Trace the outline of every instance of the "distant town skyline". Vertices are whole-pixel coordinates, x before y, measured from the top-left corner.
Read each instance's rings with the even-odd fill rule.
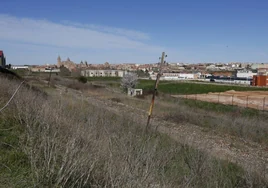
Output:
[[[132,2],[120,0],[110,1],[59,1],[55,2],[51,0],[41,1],[28,0],[22,1],[10,0],[1,2],[0,23],[0,50],[3,50],[7,58],[7,63],[19,65],[26,64],[56,64],[59,54],[63,60],[69,58],[77,64],[82,60],[92,64],[99,64],[107,62],[112,64],[127,63],[135,63],[139,64],[156,63],[163,50],[168,54],[167,62],[201,63],[208,62],[251,62],[268,63],[268,27],[266,23],[268,18],[268,2],[264,0],[251,1],[247,0],[233,0],[219,1],[210,0],[200,1],[196,0],[179,2],[171,0],[163,1],[143,1],[139,0]]]

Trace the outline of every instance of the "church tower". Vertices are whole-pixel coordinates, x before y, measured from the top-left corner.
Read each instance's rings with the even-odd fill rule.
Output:
[[[60,67],[61,65],[61,60],[60,56],[58,56],[57,61],[57,66]]]

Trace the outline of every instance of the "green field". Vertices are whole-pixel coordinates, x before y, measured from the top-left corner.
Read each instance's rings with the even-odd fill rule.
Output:
[[[229,90],[242,91],[268,91],[268,88],[251,87],[251,86],[246,87],[246,86],[224,85],[209,83],[200,83],[184,82],[164,81],[160,81],[158,87],[158,91],[162,93],[169,94],[200,94],[212,92],[224,92]],[[92,82],[94,81],[101,82],[108,85],[112,87],[120,87],[120,82],[121,78],[119,77],[87,77],[88,81]],[[139,80],[139,82],[136,88],[140,88],[144,90],[144,91],[148,91],[153,90],[155,82],[155,80]]]
[[[158,88],[158,91],[168,94],[200,94],[212,92],[224,92],[229,90],[242,91],[268,91],[268,88],[249,87],[241,86],[218,85],[214,84],[190,83],[183,82],[165,81],[160,81]],[[146,90],[152,90],[154,86],[154,80],[140,80],[138,85],[137,88],[140,88]]]
[[[90,81],[116,81],[120,82],[121,78],[122,77],[87,77],[87,80]]]
[[[246,117],[257,117],[261,116],[261,118],[265,118],[268,119],[268,114],[259,110],[255,109],[247,108],[242,108],[238,106],[227,105],[218,103],[213,103],[204,101],[200,101],[191,99],[184,99],[180,101],[182,101],[184,105],[186,105],[190,107],[201,109],[208,111],[223,113],[227,113],[230,115],[233,113],[239,113],[241,116]]]

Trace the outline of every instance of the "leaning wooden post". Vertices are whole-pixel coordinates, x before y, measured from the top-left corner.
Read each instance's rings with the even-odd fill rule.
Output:
[[[265,109],[265,98],[267,97],[264,97],[263,102],[263,112]]]
[[[150,122],[150,120],[152,113],[154,105],[155,97],[155,96],[157,92],[158,84],[160,80],[160,78],[162,74],[162,67],[164,63],[165,53],[166,52],[162,52],[162,54],[160,66],[159,71],[157,75],[154,87],[154,91],[153,92],[151,104],[149,109],[147,122],[145,130],[148,131],[149,126]]]
[[[49,74],[48,87],[50,87],[50,83],[51,79],[52,67]]]

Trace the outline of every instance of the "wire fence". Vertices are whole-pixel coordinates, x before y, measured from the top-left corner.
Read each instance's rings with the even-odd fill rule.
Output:
[[[16,89],[15,91],[7,103],[1,108],[0,109],[0,113],[8,106],[18,91],[24,82],[23,80]]]
[[[209,102],[218,103],[229,105],[234,105],[243,107],[248,108],[252,108],[260,110],[268,110],[268,96],[264,96],[248,95],[231,94],[215,93],[211,93],[207,94],[195,94],[187,95],[175,96],[178,97],[183,97],[181,98],[196,100]]]

